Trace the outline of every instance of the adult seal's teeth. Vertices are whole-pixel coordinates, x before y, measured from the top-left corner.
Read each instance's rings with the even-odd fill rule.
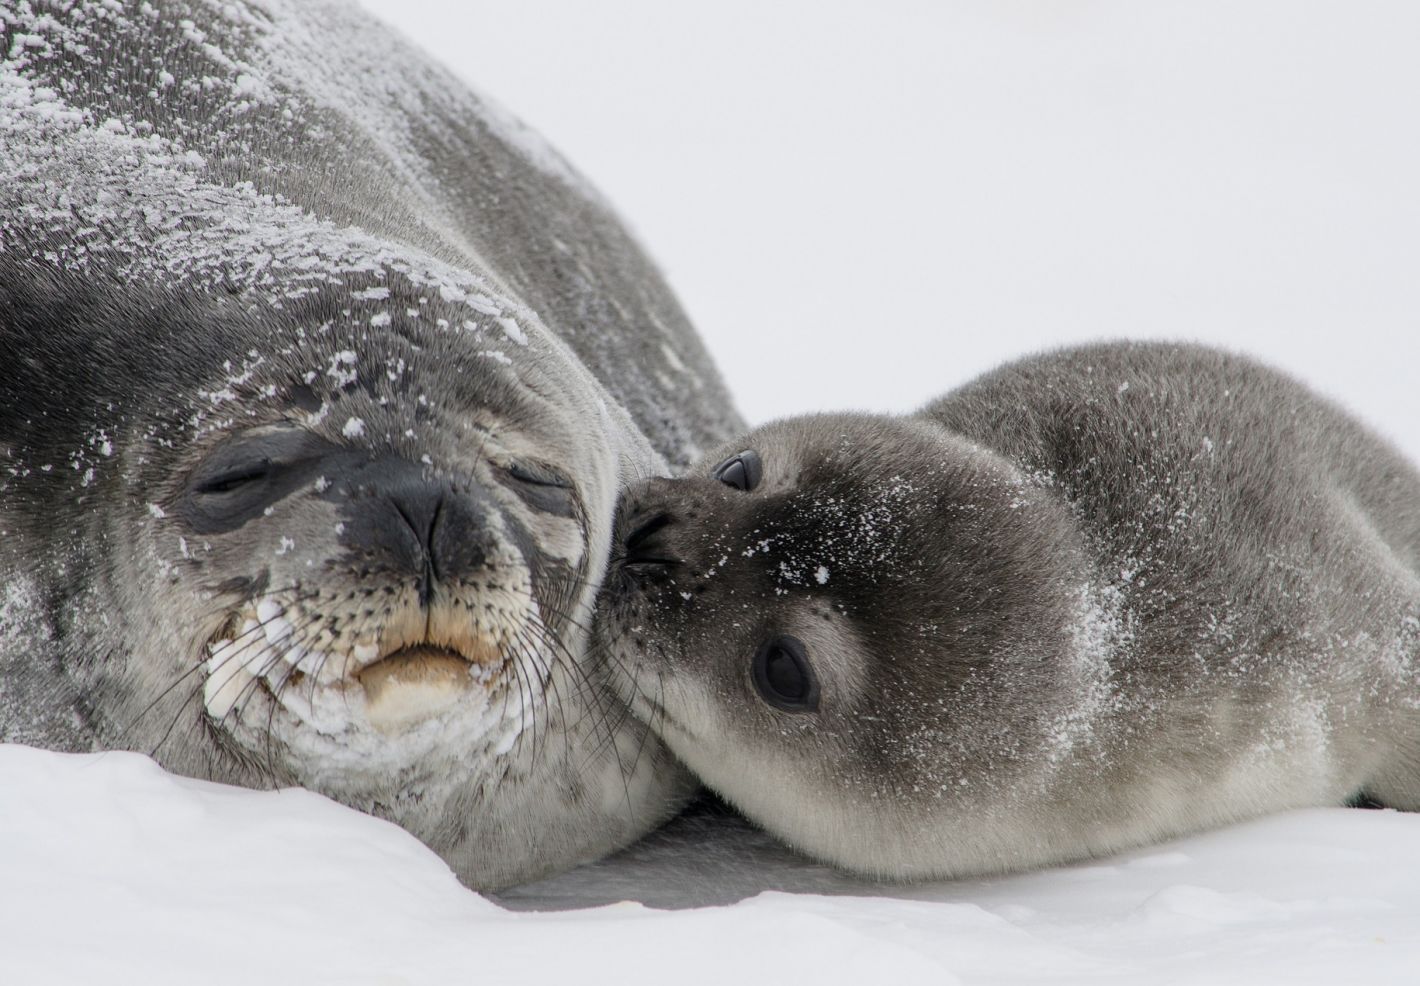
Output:
[[[533,697],[525,690],[520,692],[518,700],[505,703],[503,714],[505,719],[518,721],[524,724],[524,728],[534,720],[536,711],[536,703]]]
[[[284,607],[274,599],[264,598],[258,602],[256,610],[258,621],[264,624],[274,620],[284,614]]]
[[[363,666],[375,662],[379,657],[379,649],[377,645],[373,643],[357,643],[353,649],[353,655],[357,663]]]
[[[254,679],[252,675],[241,665],[234,662],[209,674],[204,684],[204,706],[211,716],[220,720],[228,714]]]
[[[299,669],[309,652],[305,648],[300,645],[294,645],[280,654],[282,659],[289,667],[292,671]]]
[[[208,644],[208,651],[209,657],[206,663],[206,669],[210,675],[216,672],[226,664],[231,658],[235,656],[238,649],[236,643],[231,640],[223,640]]]
[[[290,623],[282,617],[278,617],[263,621],[262,628],[267,642],[273,645],[280,644],[292,635],[294,629]]]

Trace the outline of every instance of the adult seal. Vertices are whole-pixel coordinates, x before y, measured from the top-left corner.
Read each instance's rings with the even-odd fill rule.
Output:
[[[676,810],[693,784],[603,686],[586,648],[590,605],[605,568],[617,492],[633,478],[664,473],[740,428],[715,369],[665,285],[598,196],[539,139],[351,6],[281,1],[104,3],[9,5],[0,13],[0,664],[0,738],[69,750],[123,748],[148,752],[176,772],[243,785],[299,784],[400,823],[438,851],[470,886],[493,889],[595,857],[631,840]]]
[[[652,480],[629,491],[621,515],[620,558],[600,606],[602,640],[625,669],[618,686],[630,705],[705,782],[766,828],[809,855],[880,878],[919,879],[1008,871],[1099,855],[1272,811],[1365,799],[1408,811],[1420,808],[1420,478],[1392,447],[1340,410],[1283,375],[1236,355],[1185,346],[1119,344],[1068,350],[1012,363],[905,417],[828,414],[773,423],[717,450],[686,479]]]

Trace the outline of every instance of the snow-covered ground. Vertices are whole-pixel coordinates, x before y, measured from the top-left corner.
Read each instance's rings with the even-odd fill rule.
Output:
[[[501,908],[463,889],[436,857],[402,830],[302,791],[252,792],[178,778],[134,754],[66,755],[0,746],[0,981],[9,984],[444,984],[700,984],[753,983],[1110,984],[1414,983],[1420,960],[1420,816],[1336,808],[1293,813],[1095,863],[1022,877],[920,887],[886,896],[764,851],[755,867],[742,861],[763,846],[748,835],[738,845],[699,847],[699,864],[681,851],[596,868],[608,872],[620,865],[662,902],[719,880],[705,861],[721,856],[733,892],[808,884],[835,894],[766,893],[728,906],[666,911],[626,902],[572,912],[526,913]],[[582,891],[597,883],[595,871],[579,880]],[[539,903],[556,902],[545,887]]]
[[[721,3],[366,0],[373,8],[544,133],[617,204],[667,271],[752,420],[830,406],[905,410],[1005,358],[1043,346],[1106,336],[1182,337],[1225,343],[1282,364],[1344,401],[1420,459],[1420,192],[1420,7],[1402,0],[1135,3],[1130,0],[979,0],[955,3]],[[1293,813],[1095,863],[1044,873],[903,890],[860,886],[793,859],[733,824],[682,830],[631,855],[491,903],[461,888],[438,860],[402,831],[303,792],[243,792],[172,777],[135,755],[72,757],[0,747],[0,984],[16,983],[866,983],[1411,983],[1420,981],[1420,816],[1344,809]],[[634,903],[545,914],[520,910],[631,896],[659,906],[743,897],[741,902],[666,912]]]

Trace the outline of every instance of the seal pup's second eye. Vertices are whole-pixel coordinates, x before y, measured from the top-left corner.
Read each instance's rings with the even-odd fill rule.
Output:
[[[743,491],[751,491],[758,485],[763,473],[762,461],[757,453],[752,450],[745,450],[721,462],[712,472],[712,478]]]
[[[752,670],[754,683],[764,700],[773,707],[790,712],[816,712],[819,704],[819,685],[808,658],[806,646],[797,638],[787,635],[780,635],[766,642],[756,654]]]

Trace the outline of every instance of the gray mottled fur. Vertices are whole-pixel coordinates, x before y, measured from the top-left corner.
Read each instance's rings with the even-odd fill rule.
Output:
[[[657,272],[595,192],[536,137],[350,4],[185,0],[119,5],[87,1],[61,7],[4,3],[0,18],[0,739],[71,750],[118,747],[152,752],[171,770],[241,784],[300,783],[401,823],[427,841],[473,886],[502,886],[609,852],[672,813],[691,789],[687,776],[592,680],[584,628],[605,561],[616,491],[634,478],[665,473],[742,426],[706,353]],[[247,736],[203,713],[204,650],[234,615],[268,591],[348,660],[354,630],[380,620],[357,596],[374,586],[392,595],[385,617],[410,622],[414,591],[396,576],[371,575],[335,525],[354,508],[318,480],[232,532],[198,534],[179,514],[195,470],[231,437],[266,427],[301,428],[347,456],[400,464],[488,506],[478,533],[495,564],[443,592],[430,626],[458,611],[491,612],[488,632],[519,633],[523,665],[492,686],[491,709],[511,709],[485,736],[480,720],[448,720],[466,731],[388,754],[371,730],[317,735],[277,709],[234,712]],[[534,509],[506,475],[509,462],[547,462],[573,479],[576,512],[570,519]]]
[[[1388,444],[1313,391],[1250,359],[1193,346],[1125,343],[1067,350],[1015,361],[904,417],[821,415],[772,423],[714,451],[683,480],[651,480],[627,494],[623,526],[668,513],[656,551],[682,561],[655,574],[618,574],[599,603],[607,639],[627,668],[620,686],[636,709],[707,784],[795,848],[868,875],[914,879],[1014,870],[1101,854],[1268,812],[1366,798],[1400,809],[1420,810],[1420,475]],[[765,704],[751,683],[750,662],[761,642],[783,632],[803,639],[823,690],[818,713],[784,713]],[[707,478],[718,459],[748,447],[764,458],[763,482],[744,493]]]

